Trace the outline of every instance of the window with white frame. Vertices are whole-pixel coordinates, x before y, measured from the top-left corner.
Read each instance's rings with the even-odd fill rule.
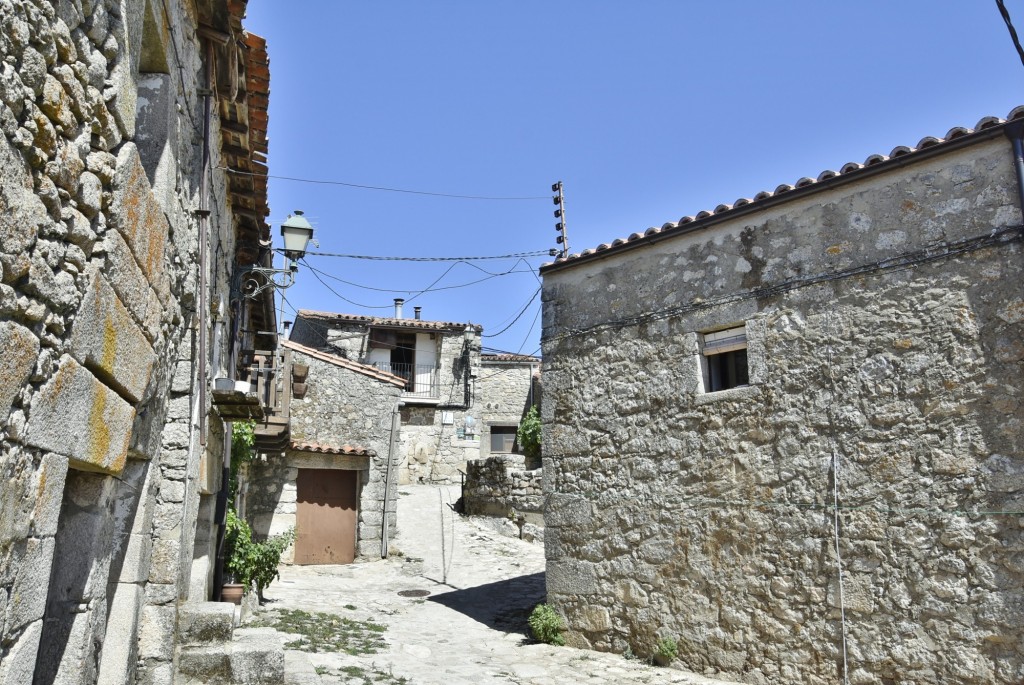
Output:
[[[703,334],[704,378],[704,387],[706,392],[715,392],[748,385],[749,381],[747,354],[747,343],[745,325]]]

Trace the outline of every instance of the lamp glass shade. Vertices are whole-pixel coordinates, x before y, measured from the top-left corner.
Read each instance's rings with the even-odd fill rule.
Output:
[[[300,211],[296,211],[294,215],[288,218],[281,227],[281,232],[284,244],[284,251],[290,258],[295,259],[301,258],[305,254],[307,246],[313,235],[313,228]]]

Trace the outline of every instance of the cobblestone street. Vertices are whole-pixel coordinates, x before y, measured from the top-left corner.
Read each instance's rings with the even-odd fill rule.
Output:
[[[415,685],[442,683],[590,684],[657,683],[712,685],[722,682],[672,669],[658,668],[618,655],[536,644],[526,636],[526,619],[532,607],[544,599],[544,546],[503,535],[486,520],[460,518],[449,507],[458,497],[459,487],[403,486],[400,491],[398,533],[388,560],[340,566],[282,566],[281,577],[266,590],[267,601],[256,617],[263,624],[322,612],[339,618],[334,630],[352,634],[348,649],[333,651],[320,646],[316,652],[288,649],[286,664],[287,681],[296,685],[348,683],[404,683]],[[284,639],[295,646],[296,635]],[[382,637],[385,645],[371,646]]]

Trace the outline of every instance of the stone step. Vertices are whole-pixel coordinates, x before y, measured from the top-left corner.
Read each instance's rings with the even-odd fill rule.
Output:
[[[248,628],[235,630],[235,638],[231,645],[231,660],[232,685],[281,685],[285,684],[284,651],[279,633],[270,628]]]
[[[206,646],[223,644],[231,641],[235,619],[235,605],[223,602],[195,602],[183,604],[179,609],[178,618],[178,644],[189,646]]]
[[[270,628],[236,629],[232,642],[209,646],[181,646],[178,651],[178,673],[175,681],[176,685],[281,685],[285,683],[284,650],[278,633]]]

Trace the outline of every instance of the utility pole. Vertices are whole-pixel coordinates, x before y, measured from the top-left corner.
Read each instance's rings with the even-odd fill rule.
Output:
[[[556,242],[561,245],[561,257],[568,256],[569,246],[567,235],[565,212],[565,202],[562,182],[559,181],[551,186],[553,192],[558,193],[553,197],[553,201],[557,208],[554,212],[554,217],[560,220],[555,225],[556,230],[561,234],[556,237]]]

